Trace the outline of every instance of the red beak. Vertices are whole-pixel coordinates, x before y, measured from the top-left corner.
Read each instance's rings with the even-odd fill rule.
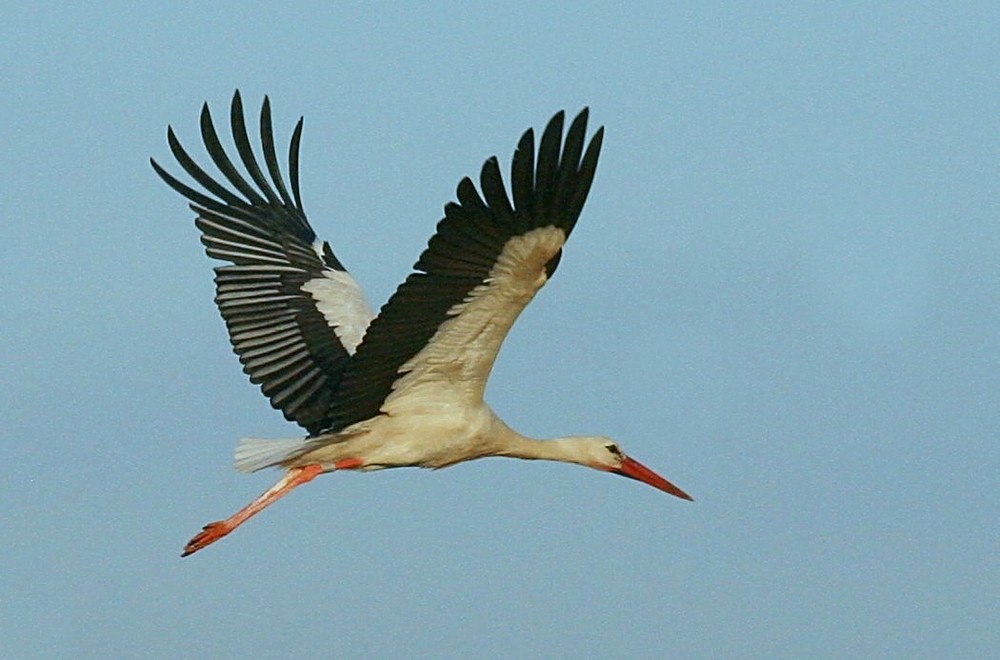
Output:
[[[691,497],[679,488],[640,463],[632,458],[626,457],[623,461],[620,468],[612,471],[623,476],[628,477],[643,482],[660,490],[685,500],[694,501]]]

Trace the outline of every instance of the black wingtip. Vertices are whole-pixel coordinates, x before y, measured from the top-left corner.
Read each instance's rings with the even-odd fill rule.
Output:
[[[304,117],[300,117],[293,132],[289,147],[289,170],[290,182],[296,207],[300,212],[304,212],[301,197],[299,183],[299,154],[301,139],[304,123]]]
[[[594,159],[599,155],[603,142],[605,128],[601,125],[595,132],[588,147],[587,154],[593,149],[595,153]]]
[[[243,105],[241,96],[238,90],[236,90],[231,101],[231,117],[237,114],[243,117]]]

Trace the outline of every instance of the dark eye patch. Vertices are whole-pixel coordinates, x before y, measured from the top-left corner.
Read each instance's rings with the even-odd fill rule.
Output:
[[[621,451],[617,446],[618,445],[610,444],[606,445],[606,449],[614,455],[619,458],[623,457],[623,453]]]

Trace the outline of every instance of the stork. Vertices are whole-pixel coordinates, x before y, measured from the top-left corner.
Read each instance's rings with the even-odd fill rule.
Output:
[[[615,441],[603,436],[572,436],[540,441],[511,430],[482,399],[487,379],[502,342],[520,313],[556,270],[564,244],[577,221],[594,177],[603,136],[603,126],[585,143],[588,110],[584,108],[570,124],[563,140],[564,113],[560,111],[547,124],[536,151],[533,130],[524,132],[512,157],[509,199],[496,157],[486,160],[480,172],[480,194],[468,176],[457,185],[457,201],[446,204],[442,221],[409,275],[376,316],[330,245],[318,239],[304,212],[299,189],[299,151],[303,122],[300,118],[291,137],[288,158],[289,192],[276,155],[269,100],[265,95],[260,115],[260,136],[265,175],[248,137],[239,90],[231,102],[230,121],[233,141],[249,181],[228,156],[219,139],[207,103],[201,108],[200,127],[206,151],[228,186],[197,165],[168,126],[167,143],[179,165],[203,191],[183,183],[150,158],[153,169],[172,188],[189,200],[208,256],[229,263],[215,268],[216,301],[244,371],[283,416],[304,428],[308,436],[274,440],[242,439],[235,450],[235,469],[247,473],[274,466],[286,472],[275,485],[229,518],[207,524],[182,550],[186,557],[223,537],[286,493],[324,473],[343,469],[367,471],[407,466],[439,468],[482,457],[497,456],[574,463],[636,479],[679,498],[692,500],[685,492],[626,454]]]

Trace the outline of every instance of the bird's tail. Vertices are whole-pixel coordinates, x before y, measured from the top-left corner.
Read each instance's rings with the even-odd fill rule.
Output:
[[[303,449],[307,443],[307,438],[271,439],[242,438],[235,449],[234,463],[235,469],[242,473],[251,473],[267,467],[276,466],[293,457]]]

